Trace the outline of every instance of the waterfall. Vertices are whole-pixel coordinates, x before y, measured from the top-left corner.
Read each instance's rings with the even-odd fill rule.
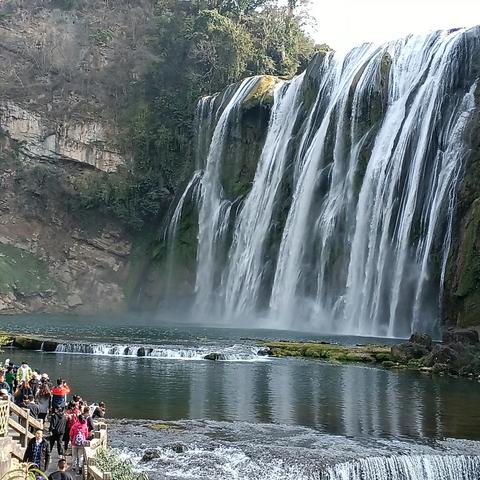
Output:
[[[319,54],[304,74],[276,84],[266,136],[251,185],[245,197],[229,198],[222,185],[222,169],[232,162],[228,139],[243,120],[242,105],[259,83],[259,77],[248,79],[216,96],[202,99],[197,110],[197,170],[188,188],[199,182],[198,209],[199,223],[194,317],[218,318],[229,324],[244,324],[254,318],[254,325],[316,330],[331,333],[405,337],[416,329],[438,333],[443,288],[455,217],[456,197],[462,181],[469,145],[478,81],[475,61],[480,49],[479,29],[434,32],[426,36],[412,36],[382,45],[365,44],[344,55],[329,53]],[[186,192],[177,207],[171,225],[178,224]],[[174,227],[169,242],[174,242]]]
[[[406,456],[378,457],[370,457],[354,462],[337,465],[331,468],[321,476],[322,480],[430,480],[444,479],[453,480],[474,480],[479,478],[480,472],[480,457],[458,456],[423,455],[415,456],[411,455]]]
[[[207,314],[215,304],[215,298],[217,271],[222,250],[229,224],[232,202],[224,197],[220,180],[220,170],[223,157],[226,147],[228,128],[238,120],[238,111],[244,101],[253,90],[259,79],[255,77],[244,80],[228,100],[216,124],[210,144],[201,182],[199,208],[198,261],[197,277],[195,286],[196,296],[195,307],[200,314]]]

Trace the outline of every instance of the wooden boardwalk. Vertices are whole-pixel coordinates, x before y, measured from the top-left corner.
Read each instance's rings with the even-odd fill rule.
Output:
[[[30,416],[28,409],[22,409],[6,398],[1,398],[0,403],[0,479],[7,472],[23,461],[24,452],[29,440],[34,437],[33,431],[41,428],[44,432],[44,437],[48,440],[48,422],[44,423]],[[71,446],[69,448],[65,457],[69,466],[68,470],[76,480],[86,479],[91,480],[111,480],[111,473],[101,471],[95,464],[95,455],[99,450],[107,447],[107,428],[105,423],[97,423],[93,432],[93,438],[86,443],[85,450],[85,460],[82,474],[75,473],[72,468]],[[59,458],[56,447],[51,453],[51,458],[47,474],[56,471]]]

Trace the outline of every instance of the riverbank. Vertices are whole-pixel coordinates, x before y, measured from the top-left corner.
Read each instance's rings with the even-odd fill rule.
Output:
[[[331,362],[357,362],[374,364],[388,369],[409,370],[432,374],[459,376],[480,379],[480,346],[478,332],[474,330],[460,329],[445,331],[442,343],[435,343],[429,335],[418,333],[413,334],[408,341],[390,346],[369,344],[359,344],[352,346],[333,344],[326,342],[292,342],[286,341],[276,342],[264,341],[269,355],[275,357],[301,357],[325,360]]]

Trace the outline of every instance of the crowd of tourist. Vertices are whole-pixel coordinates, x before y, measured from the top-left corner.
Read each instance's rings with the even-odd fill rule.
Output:
[[[64,379],[57,379],[54,385],[51,381],[48,374],[34,370],[24,361],[17,367],[8,358],[0,372],[0,395],[9,396],[19,407],[28,409],[30,416],[44,422],[44,430],[37,430],[34,437],[29,441],[25,454],[24,461],[34,463],[40,470],[47,471],[49,464],[51,451],[56,446],[59,457],[58,470],[49,476],[50,480],[71,480],[71,476],[67,470],[67,465],[65,457],[70,444],[73,459],[71,467],[81,473],[83,466],[84,448],[88,440],[93,437],[94,421],[105,417],[105,406],[104,402],[89,404],[79,395],[72,395],[68,398],[71,393],[70,387]]]

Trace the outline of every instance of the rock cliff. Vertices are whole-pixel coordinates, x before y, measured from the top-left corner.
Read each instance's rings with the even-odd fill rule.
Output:
[[[129,147],[118,117],[129,84],[137,79],[146,63],[144,59],[148,53],[143,44],[150,20],[151,2],[138,2],[133,6],[127,1],[110,2],[90,1],[79,2],[73,10],[69,2],[60,0],[25,2],[6,0],[0,7],[0,313],[66,311],[89,312],[122,310],[126,308],[131,281],[132,266],[130,256],[135,239],[119,221],[94,209],[81,209],[82,199],[81,183],[83,178],[126,169],[130,161]]]

